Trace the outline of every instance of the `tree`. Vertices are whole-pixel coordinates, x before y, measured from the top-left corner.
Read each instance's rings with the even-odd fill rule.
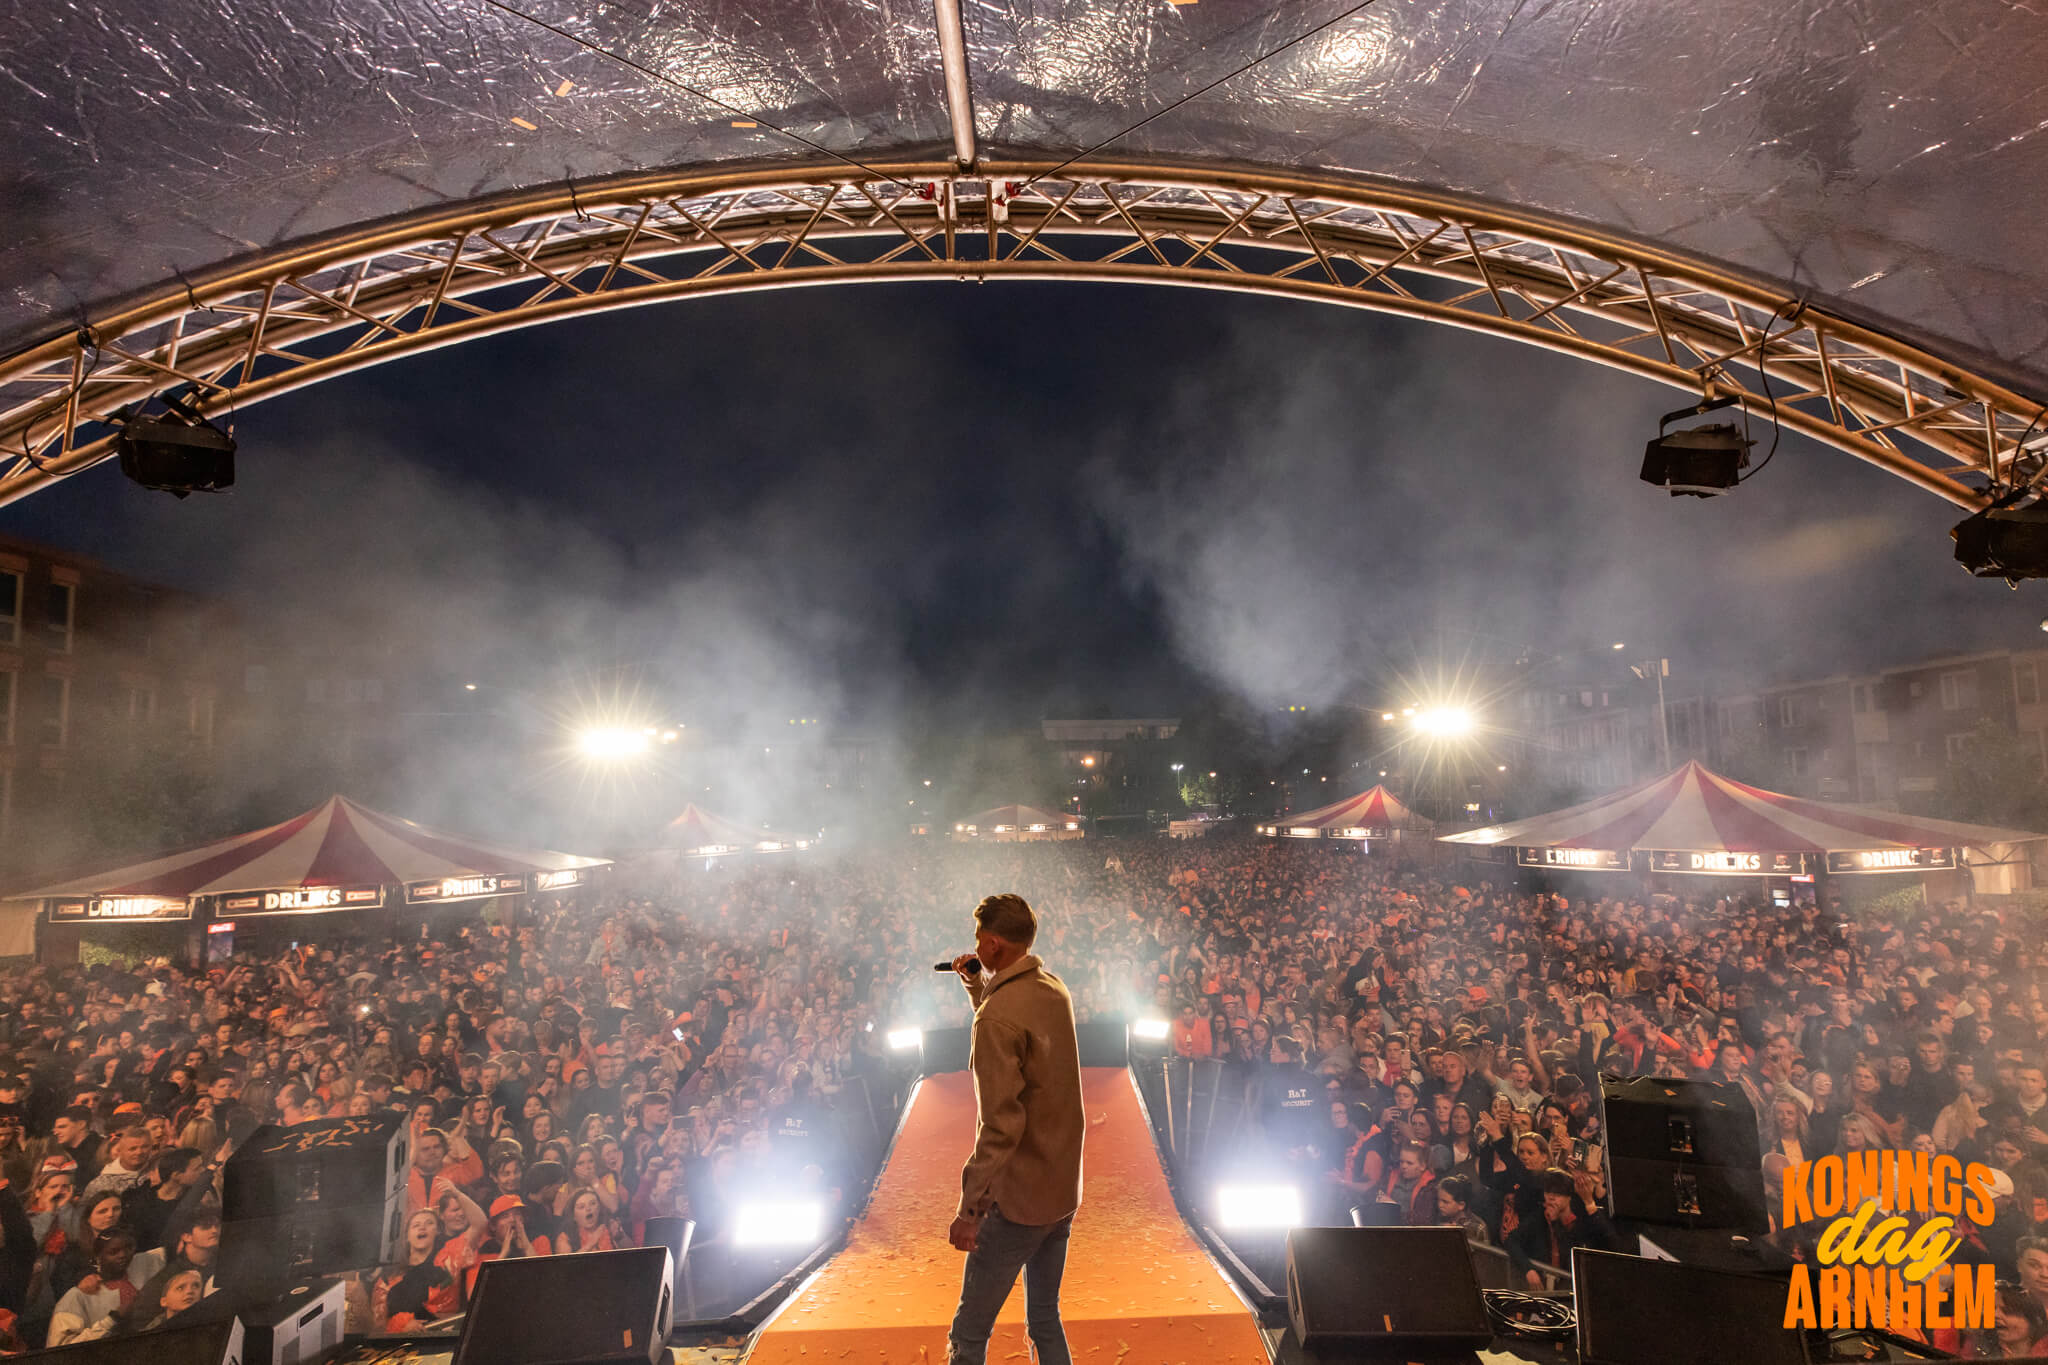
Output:
[[[1932,812],[1955,820],[2029,830],[2048,829],[2048,782],[2044,782],[2040,757],[2022,748],[2016,736],[1996,720],[1987,717],[1973,728],[1968,741],[1949,765],[1941,810]]]

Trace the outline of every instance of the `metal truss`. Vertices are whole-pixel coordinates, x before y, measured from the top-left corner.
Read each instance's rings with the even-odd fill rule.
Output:
[[[85,329],[0,361],[0,505],[107,459],[119,421],[171,390],[216,416],[320,381],[432,348],[593,311],[740,290],[905,279],[1124,280],[1276,294],[1436,321],[1576,355],[1705,396],[1725,396],[1969,509],[1986,505],[1986,487],[2010,478],[2038,406],[1943,359],[1696,261],[1494,208],[1416,192],[1228,172],[1101,164],[1036,181],[1034,165],[982,167],[972,177],[940,164],[886,166],[871,180],[845,168],[634,178],[440,210],[264,255],[168,288]]]

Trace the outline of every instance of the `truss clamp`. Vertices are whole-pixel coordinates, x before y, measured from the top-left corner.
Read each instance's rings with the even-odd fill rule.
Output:
[[[922,181],[916,188],[917,197],[933,204],[939,219],[942,223],[956,223],[958,219],[958,206],[955,180]]]

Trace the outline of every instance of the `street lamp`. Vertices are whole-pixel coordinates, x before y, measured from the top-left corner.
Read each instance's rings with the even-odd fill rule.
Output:
[[[576,737],[576,747],[586,758],[606,762],[618,762],[628,760],[647,751],[649,747],[649,736],[646,732],[613,726],[598,726],[581,730]]]

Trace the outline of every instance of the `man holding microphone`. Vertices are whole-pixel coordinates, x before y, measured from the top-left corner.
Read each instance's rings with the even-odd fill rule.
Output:
[[[963,1194],[948,1239],[967,1254],[960,1300],[948,1339],[948,1365],[983,1365],[993,1325],[1021,1270],[1025,1279],[1027,1330],[1040,1365],[1072,1365],[1059,1311],[1059,1294],[1073,1218],[1080,1202],[1085,1119],[1072,1000],[1067,988],[1030,951],[1038,920],[1022,897],[1003,893],[987,897],[974,909],[977,953],[960,955],[950,965],[964,983],[975,1010],[970,1058],[977,1099],[977,1135],[962,1175]]]

